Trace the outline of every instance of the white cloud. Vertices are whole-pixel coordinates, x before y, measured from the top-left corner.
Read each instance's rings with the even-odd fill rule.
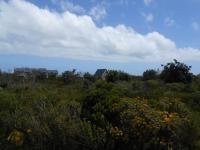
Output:
[[[200,30],[200,26],[197,22],[193,22],[192,25],[193,30],[195,31],[199,31]]]
[[[175,20],[172,19],[168,17],[166,18],[165,18],[164,22],[166,26],[170,27],[175,25]]]
[[[147,6],[153,2],[153,0],[144,0],[144,4]]]
[[[109,26],[97,27],[91,17],[84,15],[80,16],[67,11],[63,13],[52,12],[47,9],[40,8],[26,1],[20,0],[12,0],[10,1],[0,1],[0,54],[25,54],[49,57],[59,57],[81,59],[106,60],[109,61],[159,61],[170,60],[174,58],[181,60],[189,59],[192,60],[199,60],[200,56],[200,50],[192,48],[178,48],[174,42],[157,32],[152,32],[144,35],[137,32],[132,28],[124,25],[119,25],[115,27]]]
[[[106,16],[107,12],[104,6],[102,5],[99,5],[92,7],[89,13],[89,15],[93,17],[96,21],[98,21],[102,19]]]
[[[153,22],[154,18],[153,14],[151,13],[147,14],[143,13],[142,14],[145,19],[145,21],[149,22]]]
[[[76,5],[71,2],[68,0],[51,0],[53,4],[59,6],[62,10],[63,11],[68,11],[81,14],[86,12],[84,8],[79,5]]]

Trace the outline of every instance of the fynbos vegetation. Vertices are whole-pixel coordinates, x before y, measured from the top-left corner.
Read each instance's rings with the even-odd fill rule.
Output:
[[[199,76],[192,75],[188,66],[175,60],[174,62],[166,64],[160,74],[153,70],[148,70],[144,72],[143,77],[131,75],[122,71],[110,70],[106,70],[100,71],[94,76],[87,72],[82,76],[74,70],[72,71],[66,71],[58,76],[56,71],[51,71],[48,77],[45,72],[27,72],[24,70],[15,74],[2,72],[0,74],[0,149],[5,150],[19,149],[22,150],[62,150],[66,149],[75,150],[164,150],[191,150],[200,149],[200,121],[199,117],[200,111],[200,80]]]

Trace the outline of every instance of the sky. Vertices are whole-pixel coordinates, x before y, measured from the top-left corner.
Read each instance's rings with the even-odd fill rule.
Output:
[[[192,72],[196,74],[200,73],[198,65],[200,62],[200,0],[0,0],[0,69],[9,71],[16,67],[45,67],[51,69],[57,69],[61,72],[67,70],[75,68],[79,71],[94,73],[97,68],[104,68],[122,70],[129,73],[136,74],[140,74],[147,69],[161,69],[160,65],[175,59],[192,66]]]

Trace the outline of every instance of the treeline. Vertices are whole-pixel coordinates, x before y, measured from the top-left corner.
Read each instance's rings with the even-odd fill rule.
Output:
[[[200,75],[194,75],[190,72],[191,66],[187,66],[186,64],[179,62],[175,59],[174,62],[167,63],[166,65],[161,65],[163,66],[163,70],[162,71],[151,69],[144,71],[142,76],[139,76],[131,75],[125,72],[116,70],[107,70],[106,75],[104,80],[108,82],[127,81],[128,81],[136,79],[141,79],[145,81],[150,80],[155,80],[159,79],[166,83],[180,82],[185,83],[190,83],[192,82],[192,78],[199,78],[200,76]],[[62,80],[66,83],[67,83],[74,80],[80,79],[86,79],[93,82],[102,79],[99,75],[98,77],[89,73],[89,72],[85,73],[77,72],[74,68],[71,72],[70,70],[64,71],[60,76],[56,73],[52,73],[47,77],[46,73],[40,72],[30,74],[24,73],[18,74],[14,72],[14,73],[1,72],[1,69],[0,72],[0,86],[3,87],[8,86],[5,84],[12,84],[17,83],[18,85],[17,81],[22,81],[26,80],[29,81],[34,82],[38,80],[40,81],[43,80],[56,80],[54,79]]]
[[[86,73],[82,76],[74,70],[70,71],[65,71],[61,75],[54,78],[39,78],[34,81],[30,79],[25,79],[17,80],[15,75],[3,73],[0,76],[1,81],[0,98],[0,149],[9,150],[16,149],[29,150],[61,150],[65,149],[76,150],[139,150],[167,150],[171,149],[178,150],[192,150],[200,148],[200,121],[199,117],[200,111],[200,78],[190,73],[190,67],[175,60],[163,66],[163,71],[159,72],[152,70],[145,71],[142,76],[134,76],[122,71],[108,71],[104,81],[99,77]],[[2,84],[2,80],[6,81],[7,85]]]

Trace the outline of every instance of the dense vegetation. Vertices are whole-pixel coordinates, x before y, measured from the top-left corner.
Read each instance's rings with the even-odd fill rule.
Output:
[[[146,150],[190,150],[200,149],[200,117],[200,77],[192,75],[186,65],[176,61],[164,66],[163,71],[160,75],[151,70],[144,71],[144,77],[133,76],[121,71],[109,71],[105,81],[97,79],[87,72],[82,78],[75,70],[65,72],[60,76],[47,79],[41,78],[34,80],[30,78],[26,79],[18,79],[14,74],[0,73],[0,149],[7,150],[15,149],[26,150],[61,150],[65,149],[76,150],[139,150],[137,149]]]

